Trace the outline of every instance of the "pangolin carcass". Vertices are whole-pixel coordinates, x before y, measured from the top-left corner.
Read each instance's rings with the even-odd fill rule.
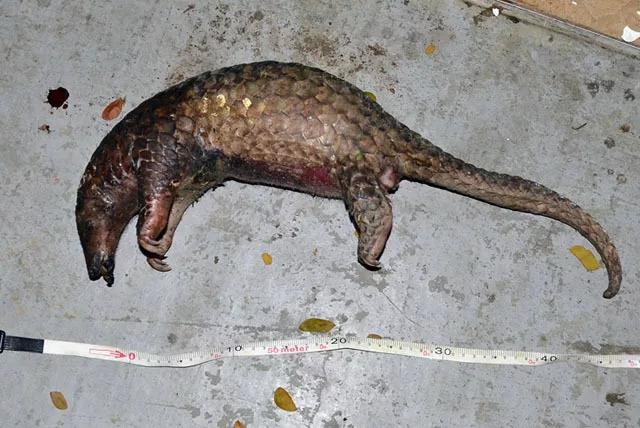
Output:
[[[113,128],[95,151],[82,178],[77,197],[76,220],[90,279],[104,278],[109,286],[114,282],[115,251],[125,226],[137,215],[137,240],[151,266],[160,272],[171,269],[164,260],[184,211],[206,191],[230,179],[279,187],[344,201],[359,233],[357,251],[359,261],[365,266],[376,267],[392,227],[392,211],[389,196],[403,178],[443,188],[502,207],[549,217],[571,226],[592,243],[601,256],[608,271],[609,283],[603,297],[610,298],[618,292],[621,280],[621,268],[617,251],[605,231],[592,217],[571,201],[541,185],[519,177],[490,172],[467,163],[445,152],[395,119],[356,87],[324,71],[294,63],[260,62],[229,67],[196,76],[166,90],[143,102]]]

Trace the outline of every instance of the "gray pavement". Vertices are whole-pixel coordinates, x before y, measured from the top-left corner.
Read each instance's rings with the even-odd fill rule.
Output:
[[[339,334],[361,336],[374,333],[393,338],[473,347],[564,352],[639,352],[640,223],[638,219],[640,135],[640,62],[532,25],[479,14],[482,10],[457,1],[258,1],[191,2],[29,1],[4,0],[0,5],[0,196],[0,327],[10,334],[117,345],[156,352],[177,352],[233,342],[302,337],[297,324],[311,316],[334,320]],[[602,222],[619,249],[625,274],[620,295],[605,301],[606,271],[587,272],[567,250],[573,245],[591,246],[571,228],[548,219],[504,210],[428,186],[403,181],[393,200],[395,225],[378,272],[369,272],[356,262],[353,227],[342,203],[277,189],[233,183],[206,195],[186,213],[169,255],[170,273],[153,272],[138,250],[132,226],[125,232],[117,256],[116,285],[111,289],[88,280],[74,221],[75,193],[83,170],[96,146],[114,123],[100,120],[101,109],[114,97],[126,97],[125,113],[156,92],[191,75],[228,65],[267,59],[300,62],[325,69],[373,93],[385,109],[442,148],[479,166],[536,180],[571,198]],[[229,360],[187,369],[148,369],[86,359],[5,352],[0,357],[0,425],[33,427],[230,426],[239,418],[250,427],[501,427],[640,427],[640,371],[560,364],[537,368],[446,363],[339,350],[333,353]],[[272,404],[274,388],[287,388],[300,410],[287,414]],[[70,90],[68,109],[52,109],[44,102],[48,90],[61,86]],[[63,392],[70,405],[65,412],[53,408],[48,393],[54,390]],[[260,254],[271,253],[274,264],[265,267]],[[431,42],[438,47],[432,56],[423,50]],[[51,133],[37,129],[47,123]]]

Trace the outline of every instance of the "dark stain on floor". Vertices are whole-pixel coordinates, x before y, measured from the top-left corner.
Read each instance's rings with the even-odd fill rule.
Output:
[[[371,53],[375,56],[379,56],[386,55],[386,49],[383,48],[383,47],[376,43],[375,45],[368,45],[368,48]]]
[[[635,96],[630,88],[626,88],[624,92],[624,99],[628,101],[633,101],[635,100]]]
[[[594,79],[596,80],[586,82],[587,89],[593,98],[599,93],[601,88],[605,93],[610,93],[615,86],[615,82],[612,80],[606,80]]]
[[[69,96],[69,93],[67,89],[62,87],[58,87],[57,89],[50,89],[47,96],[47,102],[54,108],[61,108],[65,109],[69,106],[66,102]]]
[[[605,397],[605,399],[609,404],[612,408],[615,404],[628,405],[630,405],[629,404],[624,397],[625,397],[625,393],[618,393],[612,392],[614,393],[607,393]]]

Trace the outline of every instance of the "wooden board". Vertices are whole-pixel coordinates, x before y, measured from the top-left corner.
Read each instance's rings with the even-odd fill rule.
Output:
[[[628,26],[635,31],[640,31],[640,0],[518,0],[509,0],[510,3],[529,9],[608,36],[620,40],[624,27]],[[640,47],[640,38],[631,44]]]

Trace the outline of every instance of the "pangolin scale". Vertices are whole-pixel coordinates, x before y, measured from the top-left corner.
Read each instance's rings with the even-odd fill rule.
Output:
[[[611,298],[619,291],[622,273],[617,251],[603,228],[587,213],[569,200],[541,185],[522,178],[487,171],[460,160],[442,150],[398,121],[353,85],[324,71],[294,63],[262,62],[232,66],[193,77],[146,100],[133,110],[108,133],[93,155],[82,178],[77,197],[76,220],[90,279],[104,278],[109,286],[114,282],[115,252],[124,228],[137,215],[137,240],[151,267],[161,271],[170,269],[164,260],[183,213],[203,193],[230,179],[279,187],[344,201],[359,233],[357,252],[360,263],[376,268],[392,227],[392,212],[389,196],[403,178],[443,188],[501,207],[550,217],[571,226],[594,245],[607,268],[609,281],[604,297]]]

